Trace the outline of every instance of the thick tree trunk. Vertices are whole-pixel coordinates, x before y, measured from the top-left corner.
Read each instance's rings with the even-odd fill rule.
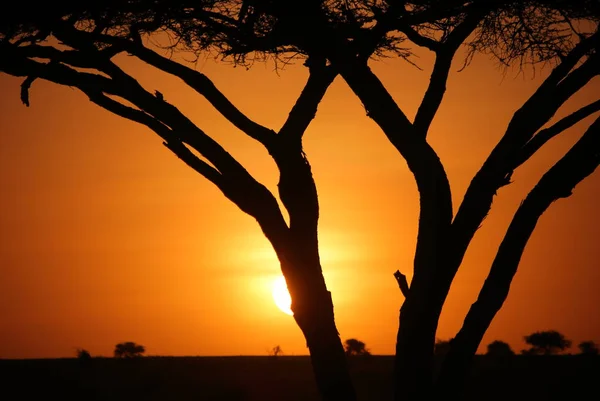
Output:
[[[281,147],[273,151],[280,171],[280,180],[278,186],[281,200],[289,212],[290,224],[288,234],[283,242],[280,238],[270,238],[277,251],[292,300],[291,308],[294,313],[294,317],[304,336],[310,353],[313,370],[318,388],[325,401],[355,401],[356,397],[352,381],[350,377],[345,353],[335,324],[334,309],[331,295],[326,286],[319,257],[318,236],[318,225],[319,209],[317,192],[310,166],[303,153],[299,143],[294,141],[292,131],[282,131],[279,135],[287,135],[290,139]]]
[[[397,338],[394,371],[394,392],[396,401],[429,400],[433,382],[433,348],[435,340],[435,334],[437,327],[437,317],[421,309],[421,302],[411,302],[407,300],[401,308]]]
[[[340,337],[335,324],[334,311],[331,293],[327,290],[323,276],[319,265],[297,265],[290,266],[290,259],[281,263],[292,299],[292,304],[291,308],[294,313],[294,317],[307,342],[314,374],[318,388],[325,401],[355,401],[356,397],[352,381],[349,373],[347,361]]]
[[[294,316],[306,339],[310,353],[313,370],[317,385],[325,401],[352,401],[356,400],[353,384],[349,374],[346,356],[334,321],[333,306],[330,292],[325,289],[319,291],[318,295],[314,292],[310,294],[311,299],[310,304],[304,308],[297,305],[293,305]]]

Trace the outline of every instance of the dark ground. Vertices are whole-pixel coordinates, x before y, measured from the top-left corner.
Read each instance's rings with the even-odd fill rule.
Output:
[[[73,359],[21,360],[0,360],[0,401],[37,400],[59,400],[136,401],[230,400],[235,401],[292,401],[319,400],[314,382],[308,357],[284,357],[145,357],[135,360],[118,360],[110,358],[96,358],[86,361]],[[545,400],[600,400],[600,357],[562,356],[518,356],[506,361],[494,361],[478,355],[475,368],[469,383],[468,400],[496,401]],[[350,363],[360,401],[391,400],[391,375],[394,357],[374,356],[369,358],[351,358]]]

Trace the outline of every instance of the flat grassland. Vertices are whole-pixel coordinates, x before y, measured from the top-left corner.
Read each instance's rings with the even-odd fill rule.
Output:
[[[108,358],[93,358],[89,360],[59,359],[0,360],[0,401],[38,400],[151,401],[223,400],[228,401],[307,401],[320,399],[312,374],[309,356],[253,357],[145,357],[127,360]],[[502,361],[477,355],[474,369],[468,383],[467,400],[497,401],[540,400],[600,400],[600,357],[572,356],[516,356]],[[377,401],[392,400],[392,381],[393,357],[389,356],[351,357],[349,361],[359,400],[364,401]]]

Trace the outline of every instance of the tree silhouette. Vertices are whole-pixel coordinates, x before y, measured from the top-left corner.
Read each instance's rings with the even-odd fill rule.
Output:
[[[494,357],[502,357],[513,356],[514,352],[508,343],[498,340],[496,340],[489,344],[488,343],[486,355]]]
[[[445,340],[437,339],[434,345],[434,354],[440,356],[445,356],[450,351],[453,339],[447,340]]]
[[[585,355],[591,355],[595,356],[599,355],[600,351],[597,344],[593,341],[584,341],[580,343],[579,342],[578,347],[580,351],[580,354]]]
[[[145,347],[137,344],[133,342],[123,342],[125,343],[120,343],[115,346],[114,353],[114,358],[134,358],[141,357],[145,351]]]
[[[411,284],[399,270],[395,276],[404,296],[397,339],[394,378],[396,400],[430,399],[434,393],[449,399],[458,396],[484,333],[505,300],[525,247],[539,219],[554,201],[570,196],[574,187],[598,167],[600,119],[595,120],[571,149],[546,172],[522,202],[509,225],[476,302],[472,305],[446,356],[437,381],[433,377],[433,354],[439,317],[453,280],[473,237],[488,213],[499,190],[510,183],[514,172],[549,141],[600,110],[599,98],[556,122],[552,117],[600,72],[598,23],[600,11],[597,1],[529,0],[414,1],[364,0],[335,1],[313,0],[268,1],[250,0],[200,0],[193,2],[170,0],[71,3],[62,1],[33,6],[19,1],[0,15],[0,71],[24,78],[21,88],[22,103],[29,105],[29,88],[39,78],[79,89],[96,105],[124,118],[142,124],[162,138],[167,149],[208,180],[244,212],[255,218],[277,255],[293,301],[294,318],[306,339],[318,388],[326,400],[355,400],[355,395],[334,317],[332,298],[322,274],[317,235],[319,204],[311,167],[302,147],[302,137],[330,83],[339,74],[405,161],[415,178],[420,200],[419,224]],[[518,109],[505,127],[503,136],[472,180],[454,214],[450,184],[443,164],[426,137],[443,100],[452,63],[461,45],[468,50],[466,65],[476,52],[490,55],[505,65],[548,64],[553,68],[538,88]],[[276,131],[255,122],[239,110],[205,75],[166,56],[168,50],[216,53],[223,59],[246,66],[270,58],[281,64],[301,59],[309,72],[306,83],[283,126]],[[231,124],[265,147],[279,170],[278,196],[289,217],[288,225],[273,193],[258,181],[216,141],[167,100],[169,96],[143,87],[113,60],[117,54],[127,54],[182,80],[221,113]],[[410,62],[414,47],[423,47],[436,55],[429,83],[413,120],[404,113],[367,63],[381,55],[402,57]],[[175,45],[159,48],[161,35],[169,35]]]
[[[344,346],[345,352],[347,356],[367,356],[371,355],[369,350],[366,348],[366,344],[359,340],[351,338],[344,341]]]
[[[552,355],[563,351],[571,346],[571,341],[565,338],[563,334],[553,330],[536,332],[524,337],[526,343],[532,347],[526,353],[536,355],[542,354],[545,355]]]
[[[279,345],[275,345],[269,352],[269,355],[273,357],[277,357],[283,355],[284,353],[282,349]]]
[[[83,362],[85,362],[91,360],[91,354],[87,350],[80,348],[79,347],[76,351],[76,355],[77,359]]]

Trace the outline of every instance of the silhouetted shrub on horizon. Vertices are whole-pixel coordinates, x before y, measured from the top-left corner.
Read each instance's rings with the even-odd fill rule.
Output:
[[[564,335],[554,330],[547,331],[536,332],[524,337],[526,343],[530,345],[531,349],[521,352],[525,355],[552,355],[560,353],[571,346],[571,341],[565,338]]]
[[[486,355],[493,357],[508,357],[516,355],[508,343],[503,341],[497,340],[488,344],[487,349]]]
[[[123,342],[125,343],[120,343],[115,346],[114,355],[115,358],[133,358],[142,357],[142,355],[145,351],[145,347],[141,345],[137,344],[133,342]]]
[[[600,351],[597,344],[593,341],[584,341],[580,343],[579,342],[578,347],[580,351],[580,355],[585,355],[598,356],[600,353]]]
[[[367,356],[371,355],[370,351],[366,347],[366,343],[356,339],[352,338],[348,339],[344,342],[344,349],[347,356]]]

